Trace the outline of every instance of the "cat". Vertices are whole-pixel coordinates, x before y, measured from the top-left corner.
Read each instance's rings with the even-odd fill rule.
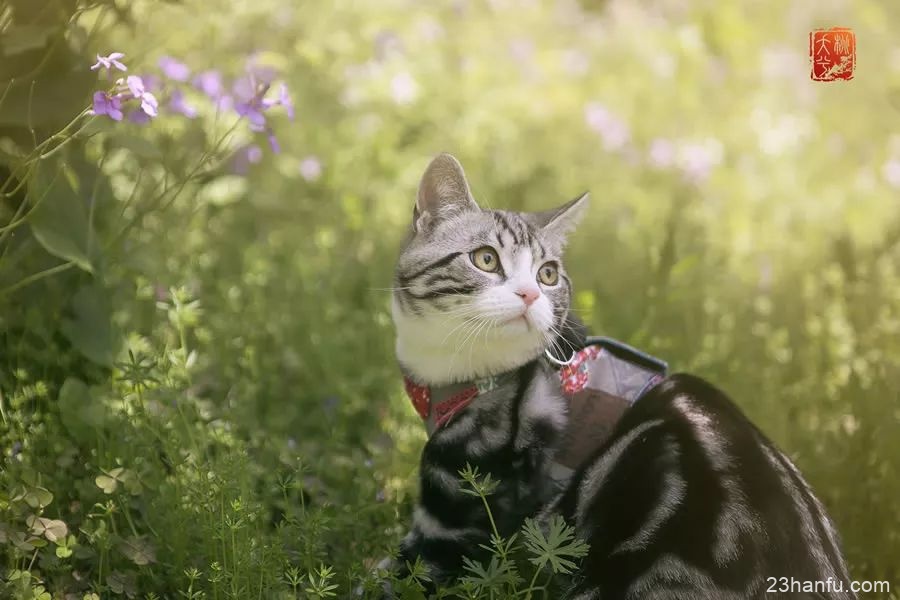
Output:
[[[553,361],[543,358],[546,350],[563,357],[583,343],[584,331],[570,315],[573,287],[561,260],[567,239],[587,210],[587,193],[553,210],[536,213],[481,209],[474,199],[460,163],[444,153],[429,164],[419,186],[411,227],[397,264],[392,302],[397,357],[413,401],[432,431],[421,455],[419,500],[395,565],[403,576],[406,563],[421,558],[434,582],[446,583],[462,573],[462,556],[480,559],[493,527],[479,498],[463,494],[458,472],[468,463],[500,482],[490,499],[495,528],[505,537],[517,531],[526,517],[562,516],[591,547],[563,596],[572,600],[645,599],[753,599],[765,597],[851,599],[849,576],[834,526],[796,467],[715,386],[688,374],[670,375],[637,400],[615,426],[605,444],[578,468],[565,489],[553,498],[544,491],[554,447],[567,423],[567,410]],[[780,592],[784,576],[799,582],[821,582],[816,593]]]

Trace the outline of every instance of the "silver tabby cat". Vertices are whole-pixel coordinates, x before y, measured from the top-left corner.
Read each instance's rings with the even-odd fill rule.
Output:
[[[822,506],[791,461],[758,430],[722,392],[694,376],[671,375],[630,407],[598,452],[577,470],[566,489],[554,499],[542,496],[551,452],[568,418],[552,364],[541,357],[548,348],[578,347],[581,331],[568,314],[573,288],[561,261],[565,242],[588,206],[586,195],[545,213],[522,213],[483,209],[475,203],[460,164],[450,155],[440,155],[428,166],[419,187],[410,234],[397,264],[393,303],[397,356],[405,376],[423,386],[440,386],[502,375],[501,384],[476,398],[433,433],[423,450],[420,468],[420,496],[410,531],[402,542],[398,566],[421,557],[436,582],[446,582],[460,574],[463,555],[479,559],[491,527],[479,499],[462,493],[457,474],[468,462],[502,482],[490,501],[502,536],[518,531],[526,517],[560,513],[590,545],[590,552],[562,596],[573,599],[660,599],[853,598],[837,534]],[[799,582],[833,582],[825,592],[766,593],[783,576]]]

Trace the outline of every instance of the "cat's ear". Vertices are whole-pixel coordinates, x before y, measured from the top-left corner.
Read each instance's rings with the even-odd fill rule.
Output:
[[[533,221],[547,235],[564,240],[569,233],[574,230],[585,214],[589,204],[589,193],[586,192],[556,209],[529,214]]]
[[[432,160],[425,172],[419,185],[414,213],[413,226],[417,232],[424,230],[441,220],[462,212],[479,209],[472,195],[461,164],[451,154],[443,153]]]

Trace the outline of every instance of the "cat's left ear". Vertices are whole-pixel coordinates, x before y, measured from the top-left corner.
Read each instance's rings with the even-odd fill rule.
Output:
[[[574,230],[583,217],[589,205],[589,193],[586,192],[556,209],[529,214],[532,220],[545,234],[564,240],[569,233]]]
[[[457,159],[450,154],[442,153],[433,159],[427,168],[420,182],[414,211],[413,226],[416,231],[428,230],[438,222],[465,211],[480,210],[472,195],[463,168]]]

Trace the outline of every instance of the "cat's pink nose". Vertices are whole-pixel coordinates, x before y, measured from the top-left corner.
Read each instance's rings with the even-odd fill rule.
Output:
[[[540,294],[540,290],[535,287],[525,287],[517,290],[516,293],[522,299],[526,306],[530,306],[539,298]]]

